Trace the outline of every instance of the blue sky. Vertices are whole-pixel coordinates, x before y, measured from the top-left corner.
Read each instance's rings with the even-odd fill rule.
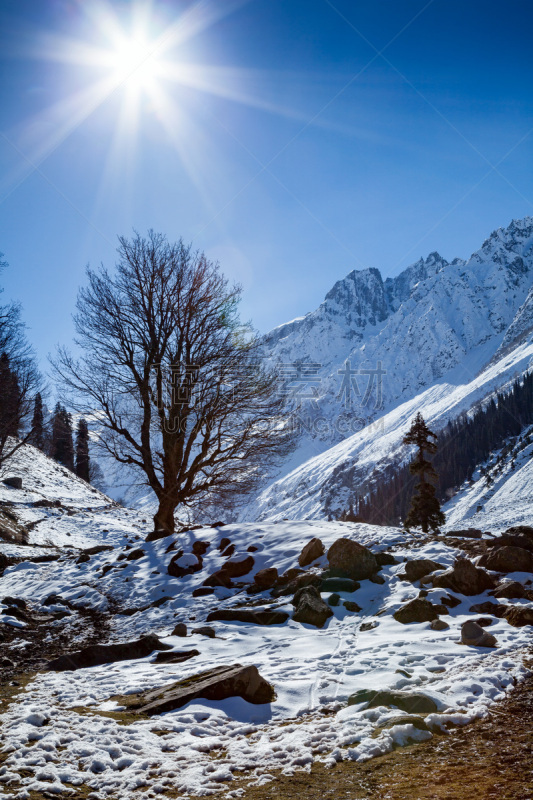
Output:
[[[0,101],[3,113],[0,141],[0,249],[11,266],[4,274],[5,296],[20,300],[39,358],[73,338],[71,315],[87,263],[114,265],[117,235],[155,228],[173,240],[181,237],[220,262],[224,272],[244,284],[242,314],[263,331],[315,308],[335,281],[353,269],[374,266],[388,277],[434,249],[446,257],[468,256],[493,229],[533,212],[531,173],[533,136],[532,49],[533,6],[525,0],[504,3],[448,0],[266,0],[199,2],[163,0],[143,4],[89,0],[3,0],[0,9]],[[118,73],[132,33],[137,47],[148,48],[151,72]]]

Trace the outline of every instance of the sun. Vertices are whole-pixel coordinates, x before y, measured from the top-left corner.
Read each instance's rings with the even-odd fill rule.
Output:
[[[114,48],[102,55],[102,64],[109,68],[113,82],[135,91],[139,90],[152,91],[156,88],[157,82],[163,75],[163,63],[157,42],[151,41],[143,35],[132,38],[121,38],[116,44]]]

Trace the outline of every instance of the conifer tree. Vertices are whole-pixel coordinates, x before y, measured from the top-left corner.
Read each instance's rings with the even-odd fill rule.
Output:
[[[34,407],[31,428],[30,442],[36,447],[41,450],[44,450],[45,440],[43,405],[41,393],[36,393],[34,400]]]
[[[417,453],[409,468],[411,473],[420,479],[407,516],[405,520],[405,527],[421,527],[423,532],[427,534],[429,527],[435,532],[445,521],[445,517],[440,508],[440,504],[435,491],[435,487],[430,481],[437,478],[437,474],[432,464],[425,457],[425,453],[434,454],[437,449],[436,443],[437,435],[428,428],[420,412],[418,412],[403,440],[403,444],[415,444],[418,449]]]
[[[51,456],[57,461],[73,471],[74,471],[74,448],[73,444],[71,416],[61,404],[57,402],[54,412],[52,426],[52,433]]]
[[[20,396],[20,389],[17,376],[11,365],[9,356],[4,352],[0,357],[0,437],[4,440],[10,437],[17,437],[21,423]]]
[[[76,474],[81,478],[88,482],[90,478],[89,445],[89,436],[87,423],[84,418],[80,418],[77,428],[76,441]]]

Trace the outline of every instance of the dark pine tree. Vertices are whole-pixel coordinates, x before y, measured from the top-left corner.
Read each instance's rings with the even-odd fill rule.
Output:
[[[19,382],[16,374],[11,368],[9,356],[4,352],[0,357],[0,439],[4,442],[9,437],[17,437],[21,426],[20,389]]]
[[[51,456],[57,461],[73,471],[75,471],[74,458],[74,452],[71,417],[64,407],[57,403],[54,412],[52,426]]]
[[[89,483],[90,478],[89,441],[89,436],[87,423],[84,418],[80,418],[77,428],[76,441],[76,474]]]
[[[40,393],[36,393],[34,401],[34,407],[31,428],[30,442],[36,447],[41,450],[44,450],[45,445],[45,441],[44,418],[42,397]]]
[[[435,531],[445,522],[445,517],[440,508],[440,503],[436,495],[436,491],[431,479],[436,480],[437,474],[432,464],[425,457],[425,453],[434,454],[437,450],[436,440],[438,436],[428,428],[420,412],[418,412],[403,440],[403,444],[414,445],[418,448],[417,453],[409,468],[411,473],[419,478],[419,482],[405,521],[405,527],[421,527],[423,532],[427,533],[429,528]]]

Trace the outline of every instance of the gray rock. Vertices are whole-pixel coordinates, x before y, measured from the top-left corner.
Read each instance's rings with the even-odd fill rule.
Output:
[[[208,637],[209,638],[216,638],[216,634],[215,629],[209,626],[202,626],[192,630],[192,634],[196,634]]]
[[[16,489],[21,490],[23,487],[23,482],[21,477],[11,476],[6,478],[2,481],[5,486]]]
[[[323,627],[329,617],[333,616],[333,612],[329,606],[323,601],[315,587],[308,587],[301,590],[296,609],[293,615],[293,620],[298,622],[312,625],[321,628]]]
[[[320,591],[345,592],[352,593],[360,588],[360,583],[349,578],[331,577],[323,578],[320,587]]]
[[[362,610],[361,608],[356,602],[348,600],[345,600],[343,604],[345,609],[350,612],[354,613],[358,613]]]
[[[443,565],[438,562],[433,561],[429,559],[415,559],[407,562],[405,565],[405,573],[408,581],[415,582],[425,576],[437,570],[444,569]]]
[[[200,655],[199,651],[195,649],[187,651],[172,651],[158,652],[155,659],[154,663],[181,663],[188,660],[193,657]]]
[[[329,549],[327,555],[331,576],[346,577],[351,578],[354,580],[361,580],[369,578],[379,570],[379,565],[375,557],[368,548],[363,546],[358,543],[346,538],[342,538],[335,541]]]
[[[431,623],[431,629],[439,631],[449,629],[450,626],[443,620],[436,618],[438,619],[434,619]]]
[[[373,620],[373,621],[362,623],[358,629],[362,632],[367,632],[376,628],[377,628],[379,623],[377,621]]]
[[[324,554],[325,550],[324,546],[320,539],[315,537],[308,542],[303,548],[298,559],[299,567],[306,567]]]
[[[336,593],[332,593],[328,599],[328,603],[331,607],[335,607],[339,606],[340,600],[340,595]]]
[[[420,598],[416,598],[404,605],[393,614],[394,618],[400,623],[405,624],[424,622],[430,622],[438,618],[438,612],[436,608],[432,603],[425,599]]]
[[[64,655],[49,662],[45,667],[50,671],[67,671],[96,666],[126,660],[143,658],[149,655],[155,650],[165,650],[172,649],[170,645],[164,644],[154,635],[147,635],[135,641],[110,645],[92,645],[79,651]]]
[[[144,557],[145,553],[141,548],[137,548],[137,549],[132,550],[127,554],[126,559],[126,560],[131,561],[137,560],[143,557]]]
[[[255,665],[245,666],[237,664],[230,666],[220,666],[191,677],[167,687],[149,692],[144,695],[136,710],[140,714],[154,715],[164,713],[182,707],[192,700],[200,698],[217,701],[230,697],[239,696],[248,702],[255,704],[272,703],[276,698],[274,688],[259,673]]]
[[[526,591],[523,585],[516,581],[507,581],[502,583],[491,593],[495,598],[512,599],[521,599],[526,597]]]
[[[396,565],[398,562],[396,558],[391,554],[385,552],[375,553],[375,557],[380,567],[383,566]]]
[[[469,620],[461,625],[461,642],[466,645],[470,646],[487,647],[496,647],[496,640],[494,636],[486,632],[482,627],[472,620]]]
[[[495,603],[486,600],[485,602],[472,605],[469,609],[470,612],[485,614],[490,614],[498,618],[504,617],[509,607],[507,605]]]
[[[531,608],[520,606],[510,606],[505,613],[505,618],[509,624],[515,627],[522,627],[528,625],[533,625],[533,608]]]
[[[423,714],[433,713],[438,710],[437,705],[433,699],[419,692],[414,692],[387,690],[377,691],[369,689],[363,689],[351,695],[348,700],[348,705],[357,705],[362,703],[366,703],[368,708],[379,707],[377,706],[395,707],[410,714],[418,713]]]

